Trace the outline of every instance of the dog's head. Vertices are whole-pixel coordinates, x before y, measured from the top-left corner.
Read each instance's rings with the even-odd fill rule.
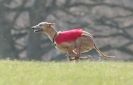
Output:
[[[48,28],[49,28],[53,25],[55,24],[53,23],[46,22],[42,22],[38,24],[32,27],[32,28],[34,31],[35,32],[40,32],[44,31]]]

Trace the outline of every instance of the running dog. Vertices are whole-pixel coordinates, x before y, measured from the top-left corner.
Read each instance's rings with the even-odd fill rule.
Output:
[[[72,29],[73,30],[61,31],[57,32],[54,27],[54,25],[53,27],[54,23],[46,22],[42,22],[38,24],[32,27],[32,28],[34,31],[35,32],[41,32],[47,35],[52,42],[54,43],[56,48],[62,52],[68,54],[68,57],[70,61],[74,60],[78,61],[81,57],[80,58],[80,54],[91,50],[94,49],[96,50],[101,58],[102,59],[106,59],[110,57],[108,56],[107,56],[99,50],[96,46],[94,42],[93,37],[91,34],[86,31],[85,31],[80,28]]]

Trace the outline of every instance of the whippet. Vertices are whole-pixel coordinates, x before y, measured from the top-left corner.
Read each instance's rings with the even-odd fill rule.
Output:
[[[64,53],[67,53],[68,55],[68,57],[70,61],[72,60],[76,60],[76,61],[80,59],[80,54],[91,50],[94,49],[96,50],[101,58],[101,59],[105,59],[109,57],[109,56],[106,55],[97,48],[94,42],[93,37],[91,34],[86,31],[83,30],[79,28],[79,29],[68,30],[66,31],[61,31],[57,32],[54,27],[54,25],[53,27],[54,23],[44,22],[42,22],[38,24],[32,27],[32,28],[34,31],[35,32],[41,32],[47,35],[50,39],[55,45],[55,47],[59,50]]]

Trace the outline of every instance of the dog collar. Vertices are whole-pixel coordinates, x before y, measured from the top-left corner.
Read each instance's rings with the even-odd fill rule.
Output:
[[[55,39],[57,35],[57,33],[55,33],[54,38],[53,36],[52,42],[55,43]]]

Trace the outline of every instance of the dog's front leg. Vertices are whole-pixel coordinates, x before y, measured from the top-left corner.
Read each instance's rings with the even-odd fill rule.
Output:
[[[73,50],[69,50],[71,51],[68,51],[67,56],[69,60],[70,61],[76,60],[75,59],[76,55],[74,51],[73,53]]]
[[[77,48],[73,50],[73,51],[75,55],[75,59],[77,62],[80,58],[80,45],[79,47],[75,47]]]

